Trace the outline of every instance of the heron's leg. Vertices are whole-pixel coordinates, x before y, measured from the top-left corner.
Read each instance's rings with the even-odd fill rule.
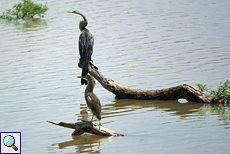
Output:
[[[99,129],[100,131],[100,126],[102,126],[100,119],[99,121]]]
[[[92,123],[94,115],[93,115],[91,120],[91,124]]]

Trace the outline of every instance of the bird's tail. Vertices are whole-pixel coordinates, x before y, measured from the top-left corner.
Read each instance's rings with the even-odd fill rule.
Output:
[[[88,74],[88,64],[87,64],[82,68],[82,72],[81,76],[83,77]],[[81,79],[81,85],[85,85],[83,84],[87,85],[87,80],[83,79]]]

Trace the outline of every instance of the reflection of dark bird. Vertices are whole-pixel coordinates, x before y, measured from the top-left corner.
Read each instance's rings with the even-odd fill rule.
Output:
[[[81,33],[79,37],[79,50],[80,58],[78,66],[82,68],[82,72],[81,76],[84,76],[88,74],[88,66],[90,59],[91,61],[91,56],[93,52],[94,38],[92,34],[86,27],[88,23],[88,22],[85,16],[81,13],[77,11],[68,12],[68,13],[72,13],[80,15],[83,17],[84,21],[80,21],[79,26],[79,30],[80,28]],[[82,85],[85,84],[86,86],[87,82],[87,81],[83,79],[81,79],[81,83]]]
[[[95,85],[95,81],[93,77],[89,75],[87,75],[83,77],[78,77],[84,79],[88,81],[88,83],[85,90],[85,98],[87,105],[91,111],[93,115],[91,121],[91,122],[93,121],[93,117],[96,116],[96,117],[99,121],[99,126],[102,124],[100,123],[101,117],[101,105],[100,101],[97,96],[93,93],[93,90]]]

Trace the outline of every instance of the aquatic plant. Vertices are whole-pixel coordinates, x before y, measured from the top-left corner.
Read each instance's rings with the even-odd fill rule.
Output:
[[[206,87],[208,86],[206,84],[202,85],[204,84],[196,84],[198,88],[201,92],[208,92],[213,98],[214,99],[230,99],[230,82],[227,78],[226,81],[224,83],[220,83],[220,85],[217,85],[217,90],[213,90]]]
[[[18,4],[14,5],[12,11],[11,9],[7,9],[1,16],[0,14],[0,18],[9,20],[20,19],[25,19],[23,20],[30,18],[34,18],[36,15],[41,18],[41,17],[43,18],[45,13],[48,9],[48,8],[45,3],[45,5],[40,4],[36,4],[30,0],[24,0]]]
[[[208,89],[206,84],[202,85],[204,84],[196,84],[196,85],[201,92],[209,91],[209,89]]]

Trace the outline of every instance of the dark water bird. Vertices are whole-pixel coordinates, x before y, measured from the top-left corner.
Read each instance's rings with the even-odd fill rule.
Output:
[[[88,74],[88,66],[90,59],[92,62],[91,56],[93,52],[94,38],[92,34],[86,27],[88,24],[88,22],[85,16],[81,13],[77,11],[68,12],[68,13],[72,13],[77,14],[83,17],[84,20],[79,22],[79,28],[81,32],[80,36],[79,37],[79,51],[80,57],[78,65],[81,69],[82,67],[82,72],[81,76],[84,76]],[[83,79],[81,79],[81,83],[82,85],[87,84],[87,81]]]
[[[93,121],[93,117],[96,116],[96,117],[99,121],[99,126],[101,126],[100,119],[101,121],[101,105],[100,101],[97,96],[93,93],[94,85],[95,87],[95,82],[94,78],[90,75],[85,75],[87,76],[80,77],[78,77],[88,81],[88,83],[85,90],[85,99],[88,107],[92,113],[93,115],[91,121],[91,122]]]

